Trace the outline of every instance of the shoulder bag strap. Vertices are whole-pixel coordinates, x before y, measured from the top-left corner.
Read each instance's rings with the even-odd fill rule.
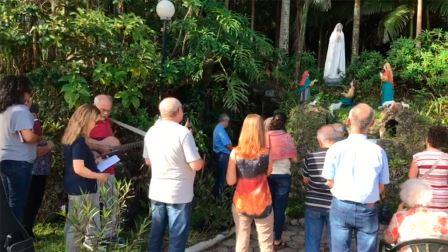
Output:
[[[440,162],[442,159],[442,157],[444,153],[441,153],[439,156],[439,157],[435,163],[433,164],[432,168],[423,174],[420,178],[422,178],[422,179],[427,177],[433,170],[437,168],[437,166]]]

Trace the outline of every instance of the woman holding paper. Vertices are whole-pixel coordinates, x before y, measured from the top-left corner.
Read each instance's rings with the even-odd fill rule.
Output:
[[[99,197],[97,193],[97,181],[102,183],[107,180],[108,174],[100,173],[97,168],[93,154],[87,145],[85,139],[94,127],[96,122],[100,117],[100,112],[94,105],[84,104],[77,109],[69,120],[68,125],[62,138],[64,163],[65,172],[64,175],[64,188],[68,195],[69,202],[65,228],[66,242],[66,251],[79,251],[81,240],[79,226],[78,229],[73,225],[78,223],[72,223],[73,218],[79,219],[81,225],[87,224],[85,231],[81,233],[85,235],[83,246],[92,252],[97,244],[97,230],[100,226],[100,220],[99,211],[90,211],[95,216],[83,216],[82,209],[88,206],[99,209]]]

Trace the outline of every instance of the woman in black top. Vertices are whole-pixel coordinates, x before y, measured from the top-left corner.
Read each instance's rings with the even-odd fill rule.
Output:
[[[62,140],[64,147],[63,155],[65,172],[64,175],[64,188],[68,195],[69,200],[68,209],[68,217],[66,221],[65,233],[66,237],[66,251],[80,251],[80,242],[82,239],[82,235],[85,235],[83,246],[92,252],[97,242],[97,228],[100,227],[99,220],[99,211],[92,211],[94,216],[83,216],[82,208],[89,205],[95,208],[99,209],[99,200],[97,192],[97,181],[102,183],[106,181],[108,175],[98,171],[93,154],[86,144],[85,138],[95,126],[96,121],[99,119],[100,112],[94,105],[84,104],[76,110],[70,119]],[[86,226],[85,230],[80,230],[79,225]],[[75,224],[73,218],[79,219]]]

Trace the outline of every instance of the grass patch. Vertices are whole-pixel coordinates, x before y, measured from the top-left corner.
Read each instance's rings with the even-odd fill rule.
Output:
[[[40,223],[35,226],[34,230],[37,240],[35,244],[36,251],[41,252],[39,251],[46,252],[56,252],[65,251],[64,236],[64,225],[60,223]]]

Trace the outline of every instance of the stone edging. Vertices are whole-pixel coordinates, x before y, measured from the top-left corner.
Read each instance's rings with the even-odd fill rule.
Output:
[[[186,252],[196,252],[203,251],[214,246],[223,241],[227,239],[235,233],[235,229],[234,227],[228,231],[221,233],[217,235],[213,238],[209,240],[200,242],[186,249]]]

